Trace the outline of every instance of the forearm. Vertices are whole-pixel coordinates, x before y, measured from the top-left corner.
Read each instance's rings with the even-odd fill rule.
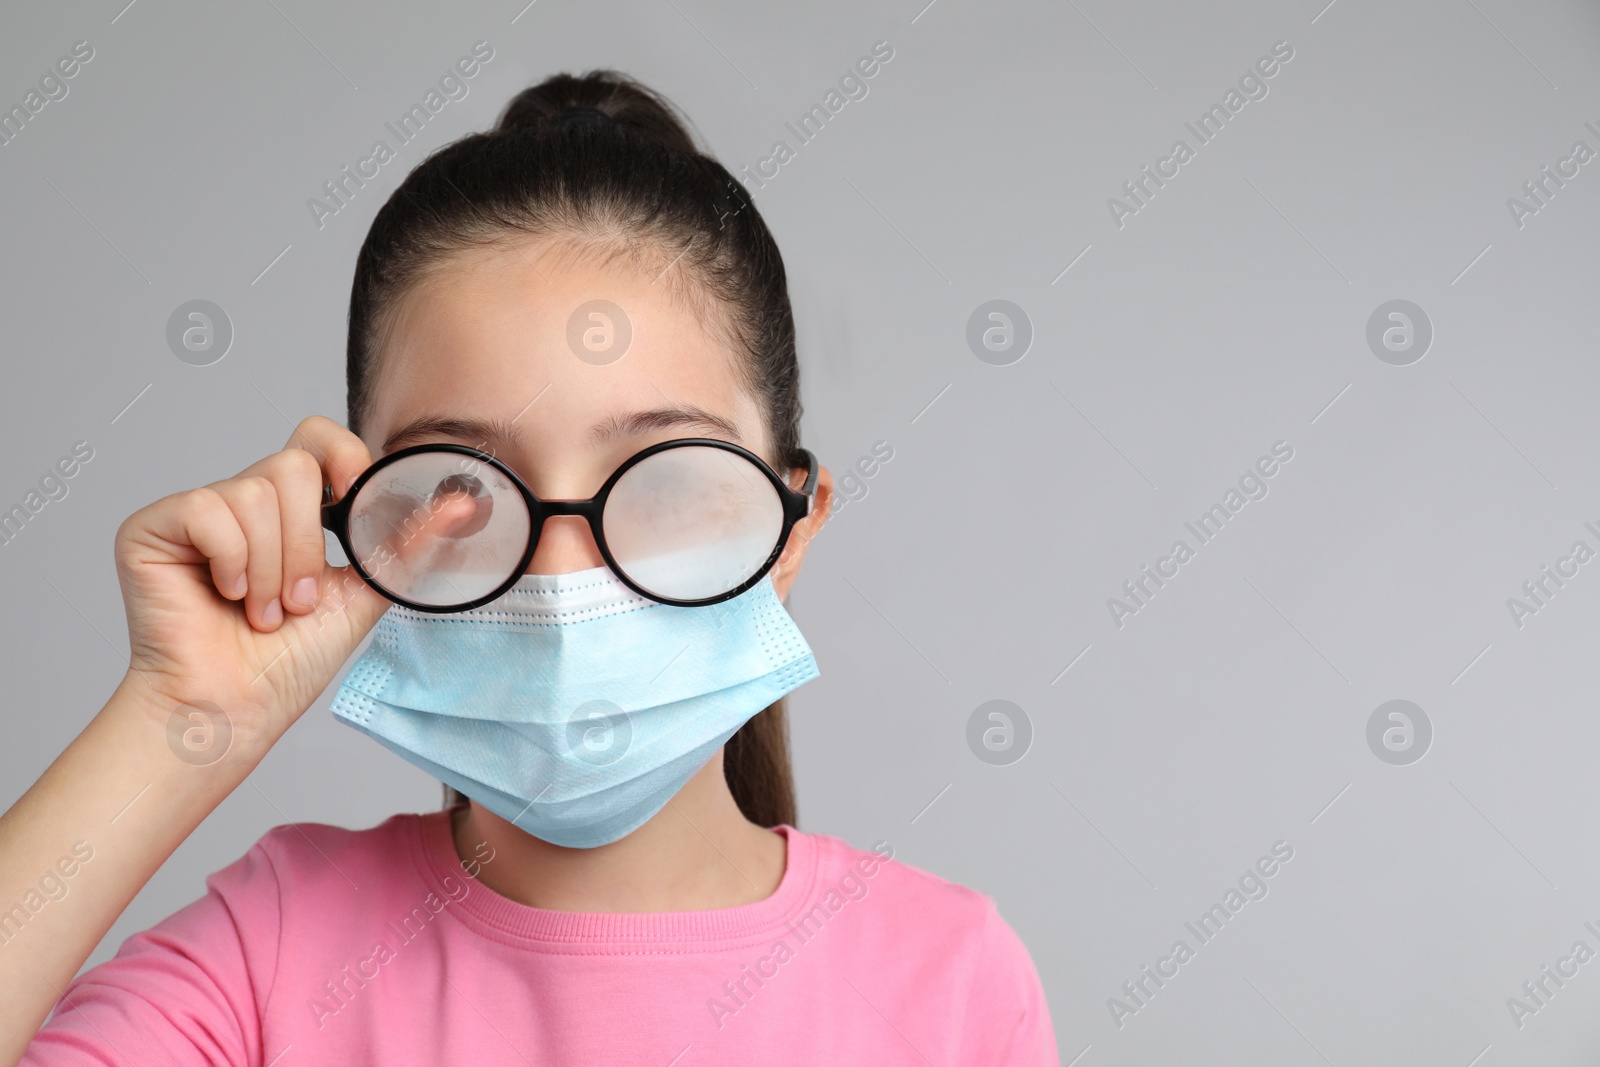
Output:
[[[221,754],[171,743],[168,722],[178,705],[158,698],[136,678],[123,683],[84,730],[0,820],[0,1065],[14,1066],[63,991],[107,931],[158,868],[214,808],[249,774],[264,747],[212,735],[211,743],[228,748]],[[180,726],[204,731],[180,718]]]

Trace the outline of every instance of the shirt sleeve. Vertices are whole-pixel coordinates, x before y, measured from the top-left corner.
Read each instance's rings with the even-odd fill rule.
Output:
[[[962,1033],[960,1064],[975,1067],[1056,1067],[1059,1061],[1052,1023],[1039,976],[1024,943],[989,902],[980,955],[969,994]]]
[[[160,1064],[175,1067],[259,1067],[262,1063],[260,1003],[264,1003],[276,967],[279,926],[279,886],[266,846],[270,833],[238,860],[207,878],[207,894],[148,929],[125,940],[115,956],[75,978],[27,1049],[18,1067],[86,1067],[92,1065]]]

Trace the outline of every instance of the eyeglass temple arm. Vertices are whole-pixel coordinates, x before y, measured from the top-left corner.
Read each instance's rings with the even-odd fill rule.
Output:
[[[342,513],[345,509],[345,501],[332,502],[332,486],[323,486],[321,510],[321,524],[324,529],[337,533],[339,529],[339,520]],[[350,496],[347,492],[346,499]]]
[[[813,505],[819,472],[818,462],[814,454],[806,449],[800,449],[806,460],[807,470],[807,476],[802,488],[799,492],[806,498],[806,514],[809,515]]]

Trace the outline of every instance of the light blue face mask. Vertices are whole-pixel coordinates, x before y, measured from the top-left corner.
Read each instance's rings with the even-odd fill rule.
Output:
[[[331,705],[335,716],[520,828],[550,843],[579,849],[608,844],[633,831],[658,812],[745,722],[768,705],[819,674],[812,652],[775,593],[769,574],[738,597],[711,606],[681,607],[652,602],[624,586],[607,567],[560,575],[524,575],[506,594],[475,609],[440,616],[392,606],[375,627],[371,643],[346,673]]]

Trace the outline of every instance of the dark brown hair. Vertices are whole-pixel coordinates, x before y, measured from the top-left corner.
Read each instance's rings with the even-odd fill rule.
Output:
[[[359,253],[352,287],[347,348],[347,422],[358,435],[378,377],[374,364],[406,295],[458,255],[534,236],[568,244],[580,255],[661,265],[673,261],[672,293],[685,300],[743,356],[738,371],[762,409],[773,447],[768,459],[780,473],[799,464],[801,407],[795,329],[783,263],[775,241],[743,185],[716,160],[700,151],[674,107],[658,94],[616,70],[596,70],[580,76],[557,74],[513,97],[493,128],[440,147],[412,171],[378,212]],[[725,776],[743,815],[760,826],[797,823],[784,702],[782,698],[747,722],[724,746]],[[460,803],[460,796],[446,787],[447,804]]]

